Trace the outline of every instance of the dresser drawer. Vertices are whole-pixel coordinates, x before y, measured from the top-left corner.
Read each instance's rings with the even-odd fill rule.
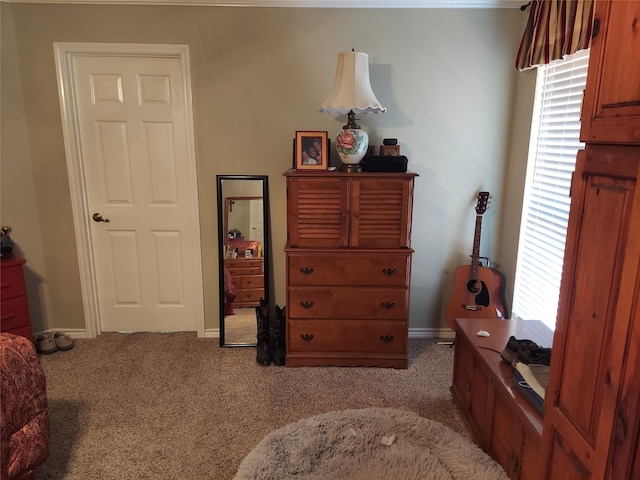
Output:
[[[407,344],[407,324],[403,321],[325,320],[296,320],[289,321],[287,331],[288,352],[293,353],[392,353],[401,354],[406,352]]]
[[[2,300],[0,319],[0,327],[2,331],[12,331],[18,328],[28,326],[30,327],[30,322],[27,299],[26,296],[22,296]]]
[[[1,298],[4,299],[26,295],[22,265],[19,265],[2,268],[0,280],[1,290]]]
[[[257,267],[227,267],[227,269],[232,276],[253,275],[259,276],[263,274],[261,268]]]
[[[347,253],[324,253],[320,254],[288,253],[287,257],[288,265],[288,284],[293,286],[330,285],[369,286],[404,286],[408,284],[410,273],[410,264],[411,252],[401,253],[355,253],[351,251]]]
[[[336,288],[325,287],[311,288],[289,288],[288,297],[288,314],[290,318],[337,319],[341,318],[364,319],[406,319],[408,302],[408,290],[404,288],[352,288],[348,287]]]
[[[240,305],[245,303],[249,303],[259,305],[259,301],[261,297],[264,297],[264,288],[259,288],[257,289],[241,289],[236,292],[236,298],[234,301],[234,305]]]
[[[245,289],[256,288],[264,288],[264,275],[249,275],[247,276],[241,276],[241,288]]]
[[[225,260],[224,264],[228,268],[257,268],[262,272],[263,264],[263,260],[257,258],[255,259],[241,259]]]

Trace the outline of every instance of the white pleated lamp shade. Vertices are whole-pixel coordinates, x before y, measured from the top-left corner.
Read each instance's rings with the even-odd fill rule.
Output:
[[[361,52],[339,52],[337,64],[334,87],[328,98],[321,104],[319,110],[326,113],[339,114],[344,114],[352,111],[357,114],[364,113],[376,113],[385,112],[386,108],[382,106],[375,96],[370,85],[368,54]]]

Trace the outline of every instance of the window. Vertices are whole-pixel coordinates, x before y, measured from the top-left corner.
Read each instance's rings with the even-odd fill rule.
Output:
[[[567,225],[570,205],[569,190],[577,152],[583,145],[579,140],[581,103],[586,82],[589,51],[584,50],[538,68],[538,74],[520,233],[512,309],[514,317],[543,320],[551,329],[555,329]]]

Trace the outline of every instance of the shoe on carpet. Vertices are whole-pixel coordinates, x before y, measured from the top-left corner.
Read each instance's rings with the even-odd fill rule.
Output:
[[[70,336],[61,332],[54,332],[52,338],[53,338],[58,349],[64,351],[72,349],[74,347],[74,343]]]
[[[39,334],[34,337],[34,342],[37,352],[41,354],[48,354],[53,353],[58,350],[56,343],[52,336],[48,336],[43,334]]]
[[[540,349],[540,346],[531,340],[527,339],[518,339],[513,336],[511,336],[505,347],[501,353],[502,359],[507,363],[512,364],[517,361],[517,355],[520,350]]]

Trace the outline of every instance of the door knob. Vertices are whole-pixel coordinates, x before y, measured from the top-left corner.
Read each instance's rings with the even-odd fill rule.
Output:
[[[92,215],[92,219],[96,222],[103,222],[107,223],[111,221],[108,219],[103,218],[101,214],[97,212]]]

